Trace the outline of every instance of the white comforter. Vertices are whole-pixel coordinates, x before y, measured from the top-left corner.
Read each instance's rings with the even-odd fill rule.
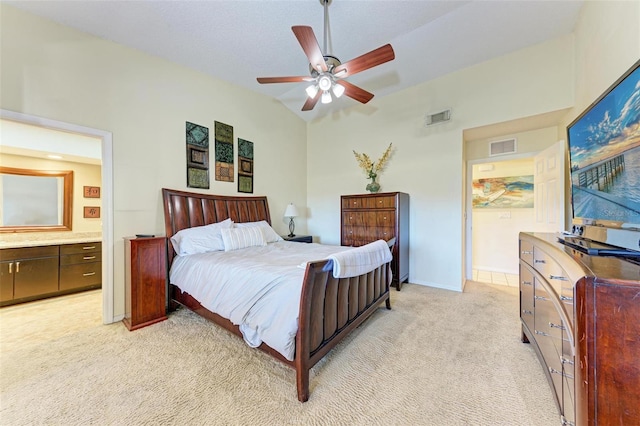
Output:
[[[280,241],[261,247],[253,247],[227,252],[219,251],[175,257],[170,272],[170,282],[197,299],[201,305],[238,325],[247,343],[254,348],[264,342],[279,352],[288,360],[293,360],[295,355],[295,336],[297,332],[300,297],[306,262],[325,259],[332,254],[347,250],[348,247]]]

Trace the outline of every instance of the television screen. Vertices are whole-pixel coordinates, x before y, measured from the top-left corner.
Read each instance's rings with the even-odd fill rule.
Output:
[[[567,128],[570,157],[572,199],[573,219],[581,219],[581,223],[621,228],[640,228],[640,60],[632,67]]]

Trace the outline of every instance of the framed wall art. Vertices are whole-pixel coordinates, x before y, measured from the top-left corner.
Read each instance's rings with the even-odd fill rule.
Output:
[[[215,180],[219,181],[232,182],[234,181],[234,176],[233,127],[229,125],[215,121]]]
[[[209,128],[188,122],[186,122],[186,144],[187,166],[187,186],[191,188],[196,188],[209,189]]]
[[[500,208],[504,209],[523,208],[534,208],[534,175],[528,175],[526,176],[515,176],[474,179],[472,183],[472,208]]]
[[[238,192],[247,193],[253,193],[253,177],[254,157],[253,142],[238,138]]]
[[[85,206],[83,212],[83,217],[86,218],[100,218],[100,207],[98,206]]]
[[[83,186],[83,194],[84,198],[100,198],[100,187],[92,186]]]

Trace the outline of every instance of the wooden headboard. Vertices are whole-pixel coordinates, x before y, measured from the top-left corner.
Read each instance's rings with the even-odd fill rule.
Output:
[[[195,193],[162,188],[163,197],[166,237],[169,238],[182,229],[215,223],[230,218],[235,222],[249,222],[265,220],[271,225],[267,198],[263,196],[230,196]],[[173,260],[174,254],[172,245],[168,243],[169,255],[169,261]]]

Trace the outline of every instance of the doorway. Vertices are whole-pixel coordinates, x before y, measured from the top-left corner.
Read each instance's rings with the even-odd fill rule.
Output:
[[[0,118],[39,127],[97,138],[101,141],[102,168],[101,172],[102,224],[102,241],[103,245],[102,256],[102,319],[104,324],[114,323],[114,305],[113,298],[114,290],[113,267],[113,179],[112,133],[103,130],[90,128],[79,125],[11,111],[0,109]]]
[[[471,280],[479,282],[518,288],[519,283],[518,272],[518,232],[530,230],[535,217],[534,207],[534,160],[532,154],[521,158],[500,158],[489,161],[472,162],[470,166],[471,178],[471,209],[469,213],[471,222],[471,257],[472,271]]]

